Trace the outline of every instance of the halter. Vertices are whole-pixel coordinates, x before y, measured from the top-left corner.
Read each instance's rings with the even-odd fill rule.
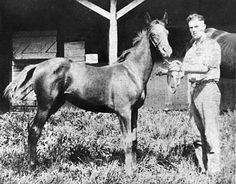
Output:
[[[155,41],[152,36],[153,35],[150,35],[151,41],[155,48],[158,48],[161,42],[160,39],[158,43],[156,42]]]
[[[157,48],[157,46],[158,48],[161,43],[160,39],[159,38],[159,42],[156,42],[153,38],[151,33],[150,38],[151,36],[151,41],[154,46],[155,47]],[[164,26],[164,23],[162,21],[156,20],[157,24],[159,24],[163,26]]]
[[[174,77],[173,76],[174,82],[174,87],[172,87],[170,83],[171,83],[172,73],[173,72],[168,71],[167,74],[167,84],[168,88],[171,93],[175,93],[176,91],[176,89],[180,82],[178,77],[177,79]],[[161,41],[159,38],[157,43],[156,41],[153,37],[152,35],[153,35],[155,34],[150,33],[150,39],[155,48],[158,48],[159,51],[159,46],[161,45]],[[163,58],[164,62],[163,60],[163,63],[169,66],[171,63],[167,58]],[[161,24],[160,22],[157,23]]]

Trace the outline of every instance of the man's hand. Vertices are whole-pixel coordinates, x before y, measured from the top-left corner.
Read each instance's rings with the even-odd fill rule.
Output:
[[[167,75],[169,71],[168,68],[158,67],[157,68],[155,72],[155,75],[162,76],[163,75]]]
[[[177,71],[177,72],[181,71],[182,62],[178,60],[173,60],[168,67],[168,70],[171,71]]]

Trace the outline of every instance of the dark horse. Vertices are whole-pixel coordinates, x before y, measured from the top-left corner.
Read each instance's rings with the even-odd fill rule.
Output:
[[[221,77],[235,79],[236,75],[236,33],[231,33],[213,28],[207,28],[206,31],[207,35],[218,42],[221,48],[221,67],[220,65],[221,71]]]
[[[153,53],[155,46],[163,57],[168,57],[172,54],[172,49],[169,44],[168,39],[168,32],[165,27],[166,19],[166,13],[161,20],[153,20],[147,19],[148,25],[134,40],[133,47],[124,52],[119,60],[123,62],[116,62],[112,65],[100,67],[96,67],[82,63],[74,62],[65,58],[54,58],[35,65],[29,65],[21,72],[16,80],[11,82],[5,90],[5,95],[12,99],[16,98],[21,99],[28,94],[31,88],[35,92],[38,104],[37,109],[37,113],[33,121],[29,126],[28,144],[29,162],[31,168],[35,168],[37,160],[36,155],[36,148],[37,142],[40,137],[43,127],[48,118],[58,110],[67,100],[76,106],[83,109],[96,112],[103,112],[116,113],[119,119],[122,133],[122,140],[124,145],[125,155],[125,162],[126,170],[132,172],[136,165],[137,133],[137,125],[138,109],[143,105],[146,95],[146,86],[153,68],[154,64],[152,57],[156,52]]]

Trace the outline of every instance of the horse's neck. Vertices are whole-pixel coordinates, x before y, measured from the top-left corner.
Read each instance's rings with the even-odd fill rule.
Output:
[[[150,46],[149,39],[147,35],[143,35],[141,39],[135,49],[134,49],[131,57],[127,59],[126,63],[130,70],[137,74],[137,75],[141,81],[142,82],[143,82],[145,86],[149,78],[153,68],[153,64],[154,66],[151,56],[151,51]]]

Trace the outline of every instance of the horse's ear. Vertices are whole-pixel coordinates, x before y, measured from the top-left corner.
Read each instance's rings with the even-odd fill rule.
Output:
[[[168,14],[166,10],[165,11],[165,12],[162,19],[161,20],[166,26],[168,23]]]
[[[146,24],[150,24],[151,22],[151,18],[149,13],[147,12],[146,11],[144,18],[145,16],[145,20]]]

